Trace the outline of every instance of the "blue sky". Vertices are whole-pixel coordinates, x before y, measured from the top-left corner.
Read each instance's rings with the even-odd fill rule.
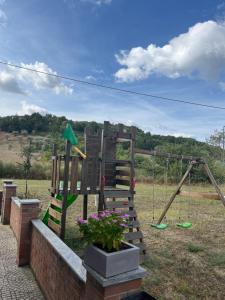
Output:
[[[200,102],[213,105],[225,106],[225,2],[213,0],[188,1],[184,0],[88,0],[21,0],[16,2],[11,0],[0,0],[0,59],[19,65],[89,81],[156,95]],[[214,130],[222,128],[225,124],[225,111],[214,110],[156,100],[92,87],[11,68],[0,65],[0,115],[31,113],[35,111],[66,116],[75,120],[86,120],[120,122],[136,125],[144,130],[154,133],[189,136],[202,140],[209,136]]]

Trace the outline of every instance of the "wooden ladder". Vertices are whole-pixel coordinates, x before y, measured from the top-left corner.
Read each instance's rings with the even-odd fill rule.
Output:
[[[145,245],[143,241],[143,234],[140,228],[140,224],[138,220],[137,213],[135,209],[134,201],[134,197],[133,194],[128,191],[113,191],[109,190],[104,192],[105,203],[106,209],[113,211],[114,210],[119,210],[126,214],[130,215],[129,216],[128,230],[125,234],[125,240],[135,245],[140,248],[140,252],[141,260],[143,261],[146,253],[146,249]]]

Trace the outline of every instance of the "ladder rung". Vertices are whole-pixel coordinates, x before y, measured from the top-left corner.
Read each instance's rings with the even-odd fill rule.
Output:
[[[133,245],[137,246],[136,247],[140,248],[141,252],[142,251],[146,250],[146,245],[143,243],[138,243]]]
[[[129,164],[133,163],[129,160],[106,160],[105,163],[110,163],[119,165],[120,164],[124,165],[125,164]]]
[[[133,201],[129,201],[128,200],[124,201],[114,201],[106,202],[106,204],[107,208],[111,209],[118,208],[123,208],[134,207],[134,205]]]
[[[142,239],[143,237],[143,235],[141,231],[137,231],[135,232],[131,232],[125,233],[125,239],[129,241],[130,240],[132,241],[138,239]]]
[[[59,235],[61,230],[61,226],[53,221],[54,220],[49,219],[48,222],[48,226],[55,232]]]
[[[127,198],[132,196],[132,193],[128,190],[105,190],[104,193],[104,197],[107,198]]]
[[[51,205],[54,205],[55,207],[62,208],[62,201],[54,198],[52,198],[51,201]]]
[[[133,221],[129,221],[128,224],[129,222],[128,227],[131,228],[139,228],[140,226],[140,225],[139,221],[135,221],[137,220]]]
[[[49,215],[55,219],[59,221],[61,221],[61,213],[57,211],[50,207],[49,210]]]

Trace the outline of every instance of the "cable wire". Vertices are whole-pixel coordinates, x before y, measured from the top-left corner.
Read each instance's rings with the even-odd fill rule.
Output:
[[[50,73],[43,71],[36,70],[31,68],[25,67],[10,63],[2,61],[0,61],[0,64],[25,70],[54,77],[66,80],[69,80],[77,83],[84,84],[91,86],[93,86],[106,89],[120,92],[127,93],[140,96],[149,97],[155,99],[172,102],[176,102],[178,103],[197,106],[207,108],[222,110],[225,110],[225,107],[219,106],[210,105],[202,103],[186,100],[177,99],[173,98],[160,96],[152,94],[139,92],[126,89],[118,88],[111,86],[103,84],[94,83],[66,76]]]

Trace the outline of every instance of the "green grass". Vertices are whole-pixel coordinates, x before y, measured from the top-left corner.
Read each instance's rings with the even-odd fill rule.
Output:
[[[201,245],[190,243],[189,243],[187,247],[188,251],[192,253],[197,253],[203,251],[204,251],[204,247]]]
[[[224,251],[222,252],[215,252],[210,254],[210,257],[209,262],[211,266],[217,267],[221,267],[225,266],[225,253]]]
[[[225,253],[224,249],[225,241],[225,210],[220,201],[210,200],[194,200],[187,197],[177,197],[168,213],[166,221],[169,225],[167,229],[162,231],[156,230],[150,226],[153,221],[153,215],[156,222],[175,187],[172,185],[166,187],[161,185],[155,185],[153,194],[153,185],[138,183],[136,189],[135,204],[141,226],[144,236],[144,241],[146,245],[149,258],[143,266],[147,269],[147,276],[144,280],[144,289],[157,299],[224,299],[225,283]],[[80,196],[75,203],[67,211],[67,224],[66,241],[69,246],[77,251],[82,256],[84,246],[80,237],[76,224],[76,218],[82,215],[82,196]],[[31,198],[40,198],[43,210],[46,208],[49,201],[49,192],[50,182],[33,180],[29,182],[29,192]],[[176,227],[176,222],[184,222],[189,221],[193,223],[193,227],[187,230],[180,229]],[[213,191],[212,186],[206,186],[194,185],[190,187],[192,191]],[[25,188],[25,182],[21,180],[14,181],[18,186],[18,194],[23,196]],[[89,200],[88,209],[89,213],[96,211],[94,197],[90,195]],[[183,188],[188,190],[188,186]]]

